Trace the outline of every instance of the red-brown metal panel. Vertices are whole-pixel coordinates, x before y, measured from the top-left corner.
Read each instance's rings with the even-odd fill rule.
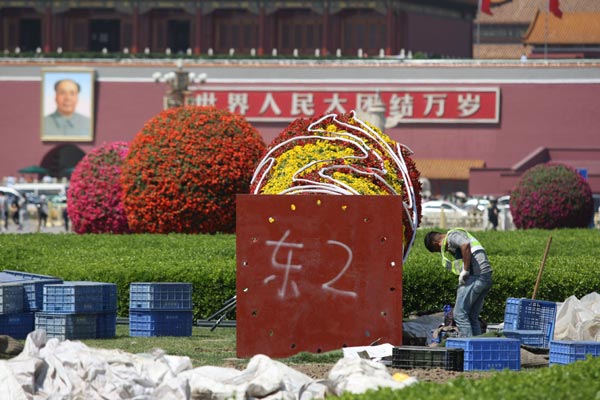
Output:
[[[238,195],[237,200],[237,357],[250,357],[259,353],[274,357],[287,357],[303,351],[318,353],[350,346],[367,345],[379,339],[381,343],[402,344],[402,204],[400,196],[266,195]]]

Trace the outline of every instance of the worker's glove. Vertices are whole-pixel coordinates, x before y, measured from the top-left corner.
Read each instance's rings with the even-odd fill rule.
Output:
[[[464,285],[466,284],[466,280],[469,275],[469,271],[463,269],[460,273],[458,279],[459,285]]]

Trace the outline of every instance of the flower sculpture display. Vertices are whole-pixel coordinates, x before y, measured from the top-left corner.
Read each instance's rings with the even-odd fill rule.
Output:
[[[593,199],[589,183],[574,169],[566,165],[549,163],[537,165],[526,171],[510,195],[510,208],[515,226],[522,229],[535,228],[549,229],[564,228],[587,227],[593,216]]]
[[[396,142],[376,128],[360,120],[353,111],[344,115],[331,114],[311,119],[298,119],[292,122],[270,145],[267,153],[255,170],[250,191],[255,194],[322,194],[345,195],[401,195],[404,206],[403,222],[404,226],[404,259],[406,259],[412,245],[420,221],[421,203],[419,173],[410,157],[412,153],[408,148]]]
[[[128,225],[122,202],[122,189],[120,181],[121,169],[129,148],[127,142],[112,142],[91,150],[77,165],[72,173],[71,180],[67,193],[67,211],[72,224],[73,231],[77,233],[115,233],[120,234],[129,232]]]
[[[124,191],[124,203],[130,227],[134,232],[161,233],[177,232],[184,233],[232,233],[235,229],[235,194],[248,193],[252,173],[265,148],[264,142],[256,129],[243,118],[227,111],[209,107],[188,106],[165,110],[148,121],[130,144],[130,151],[123,169],[122,180]]]

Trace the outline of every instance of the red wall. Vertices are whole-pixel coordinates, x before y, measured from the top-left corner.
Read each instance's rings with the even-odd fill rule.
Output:
[[[437,124],[402,126],[387,131],[394,139],[410,147],[415,152],[414,159],[444,158],[451,159],[482,159],[489,168],[510,168],[539,147],[567,147],[600,148],[600,115],[597,102],[600,94],[600,83],[536,84],[487,84],[481,86],[498,86],[501,90],[501,115],[499,124],[483,125]],[[17,170],[25,166],[41,163],[44,155],[62,143],[41,143],[40,138],[40,81],[0,81],[0,179],[5,176],[17,176]],[[120,140],[130,141],[143,126],[146,121],[162,110],[162,99],[165,92],[165,85],[153,83],[112,82],[100,81],[96,86],[95,142],[75,145],[85,152],[102,143]],[[254,123],[268,144],[288,123]],[[592,190],[600,193],[600,188],[596,183]],[[590,181],[596,182],[599,178],[591,176]]]
[[[458,18],[438,17],[425,14],[413,13],[408,13],[408,18],[405,19],[406,22],[402,29],[406,39],[404,42],[406,46],[406,50],[426,52],[432,55],[468,58],[472,57],[472,47],[470,42],[463,39],[471,37],[473,26],[470,21]]]
[[[414,126],[394,129],[388,132],[397,140],[411,147],[417,158],[483,159],[489,168],[511,167],[539,147],[600,147],[600,118],[598,104],[600,97],[600,84],[500,84],[501,92],[501,115],[499,124],[490,126],[444,125]]]
[[[0,135],[2,139],[0,145],[0,180],[6,176],[18,176],[17,170],[30,165],[40,165],[45,154],[63,143],[57,142],[45,142],[40,141],[41,107],[41,85],[39,81],[0,81]],[[95,141],[88,143],[73,143],[86,153],[93,148],[106,142],[119,141],[130,141],[143,126],[146,121],[162,110],[162,97],[164,93],[164,86],[152,83],[125,83],[97,82],[95,98]]]

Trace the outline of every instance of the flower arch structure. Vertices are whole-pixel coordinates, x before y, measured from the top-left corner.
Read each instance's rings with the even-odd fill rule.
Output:
[[[360,120],[353,112],[345,114],[331,114],[318,117],[311,120],[299,119],[292,122],[271,144],[254,172],[250,192],[256,194],[319,194],[342,195],[401,195],[404,207],[403,222],[404,226],[403,257],[405,261],[412,246],[420,220],[421,204],[419,173],[411,157],[413,151],[396,142],[376,128]]]

